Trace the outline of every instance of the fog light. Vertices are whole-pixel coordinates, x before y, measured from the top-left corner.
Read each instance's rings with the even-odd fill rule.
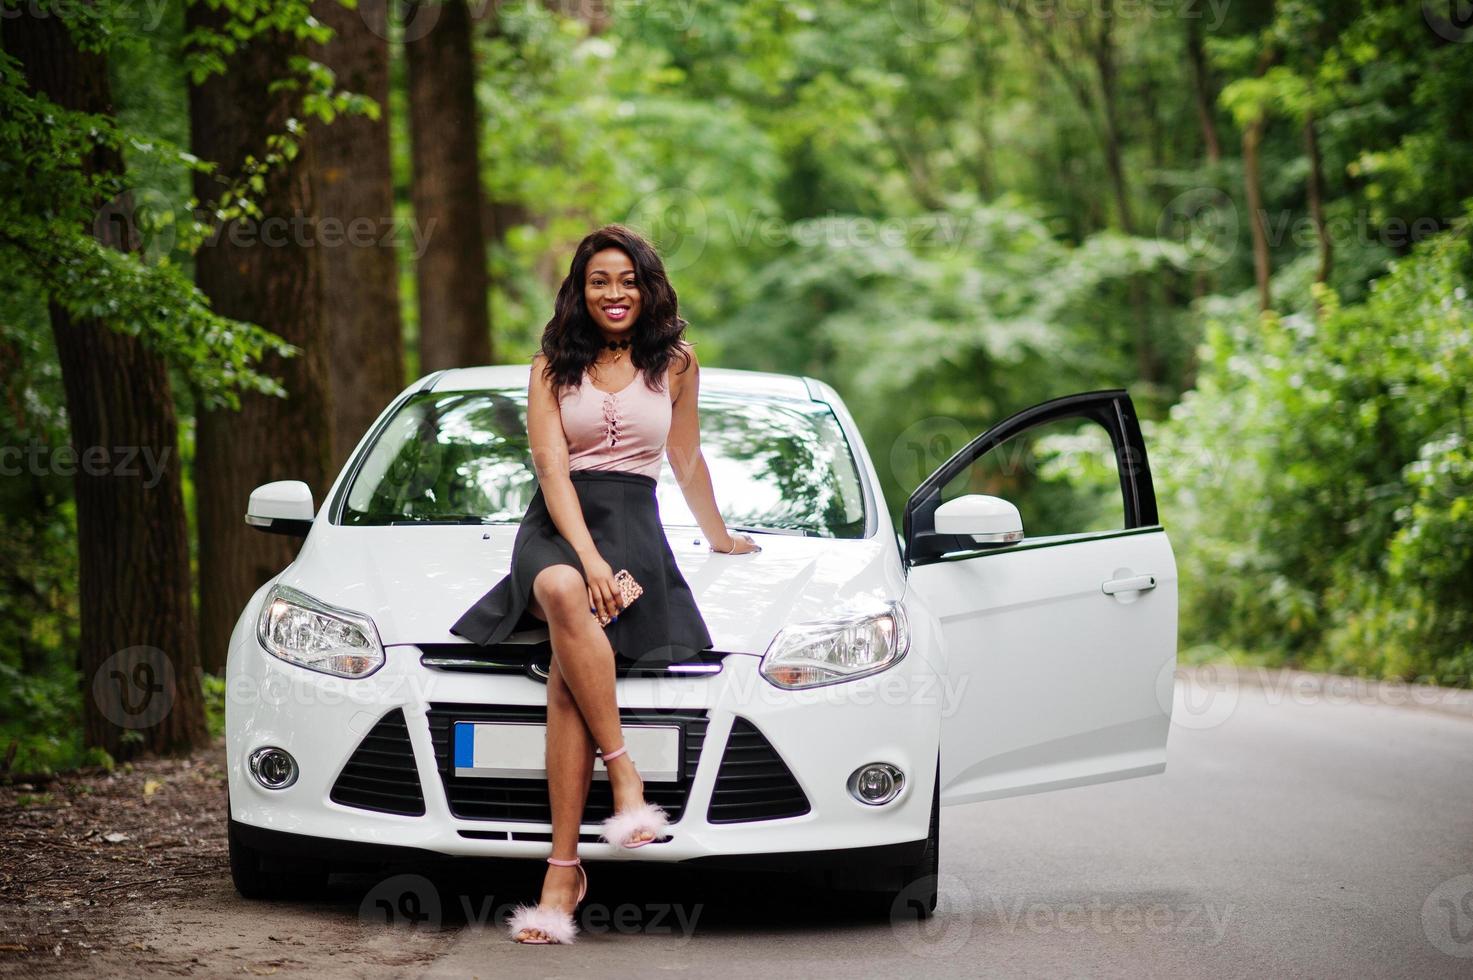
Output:
[[[904,773],[896,766],[886,763],[871,763],[858,768],[848,779],[848,789],[852,796],[864,804],[877,806],[889,803],[897,797],[904,785]]]
[[[298,774],[298,767],[293,757],[283,749],[272,747],[263,747],[254,751],[249,758],[249,769],[257,781],[266,788],[276,790],[287,788],[296,781]]]

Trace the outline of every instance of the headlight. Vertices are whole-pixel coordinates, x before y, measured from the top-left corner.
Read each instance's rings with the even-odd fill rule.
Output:
[[[258,622],[258,641],[267,652],[283,660],[317,671],[343,677],[363,677],[377,670],[386,661],[383,648],[372,620],[363,614],[332,606],[289,586],[275,585],[267,594]]]
[[[761,674],[777,686],[791,689],[815,687],[865,676],[888,668],[904,656],[909,646],[908,628],[902,604],[888,600],[874,612],[857,612],[841,618],[787,626],[780,631],[764,655],[760,667]]]

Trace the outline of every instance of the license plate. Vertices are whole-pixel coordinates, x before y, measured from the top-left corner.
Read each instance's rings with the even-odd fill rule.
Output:
[[[487,777],[545,779],[546,724],[533,722],[475,722],[457,721],[454,726],[454,776],[459,777]],[[682,738],[680,726],[624,724],[622,728],[630,757],[636,761],[641,778],[647,782],[674,782],[680,779]],[[593,779],[608,779],[601,756],[595,756]]]

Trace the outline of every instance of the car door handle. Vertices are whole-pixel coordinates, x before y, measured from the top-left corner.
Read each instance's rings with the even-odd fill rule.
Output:
[[[1118,592],[1137,591],[1143,591],[1155,588],[1156,584],[1155,575],[1141,575],[1132,577],[1108,580],[1102,583],[1102,591],[1106,594],[1114,594]]]

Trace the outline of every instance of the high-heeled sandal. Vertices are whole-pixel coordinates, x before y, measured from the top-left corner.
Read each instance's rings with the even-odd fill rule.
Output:
[[[665,810],[656,804],[646,802],[637,808],[617,812],[604,820],[601,826],[603,840],[613,845],[627,849],[635,849],[668,836],[668,815]],[[603,755],[605,764],[627,752],[627,744],[614,751]],[[635,839],[641,832],[649,832],[652,836],[645,840]]]
[[[578,931],[571,911],[560,911],[553,907],[545,907],[540,904],[533,906],[522,904],[515,908],[507,921],[510,936],[515,941],[525,944],[573,944]],[[574,903],[574,909],[582,902],[586,894],[588,882],[587,873],[578,858],[570,860],[549,857],[546,862],[558,866],[576,866],[580,877],[580,887],[578,896]],[[518,934],[525,930],[536,930],[545,933],[549,938],[535,938],[517,939]]]

